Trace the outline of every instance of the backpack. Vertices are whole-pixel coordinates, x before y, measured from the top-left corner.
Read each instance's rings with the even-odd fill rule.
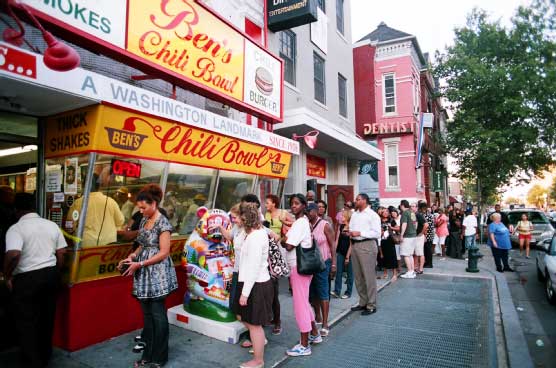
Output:
[[[284,255],[281,250],[281,245],[274,239],[269,237],[269,254],[268,258],[269,270],[270,276],[275,279],[282,277],[286,277],[290,275],[290,270]]]

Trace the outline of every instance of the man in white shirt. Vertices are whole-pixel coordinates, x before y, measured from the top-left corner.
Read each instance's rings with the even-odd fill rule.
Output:
[[[467,215],[464,220],[462,225],[463,227],[462,235],[462,239],[464,239],[465,249],[472,249],[476,248],[476,239],[478,235],[478,225],[476,216],[474,215],[472,211],[467,211]]]
[[[43,367],[47,365],[52,352],[52,334],[54,325],[57,291],[59,287],[60,277],[58,269],[62,263],[64,250],[68,246],[59,228],[54,222],[41,218],[35,211],[35,198],[29,193],[17,193],[15,201],[15,205],[19,221],[10,227],[6,235],[6,255],[4,265],[4,273],[8,287],[12,292],[12,300],[15,313],[14,317],[17,334],[22,353],[22,367]]]
[[[349,226],[352,248],[352,253],[351,257],[357,291],[360,297],[359,305],[352,308],[353,311],[362,311],[362,315],[368,315],[377,312],[376,300],[377,296],[376,271],[376,263],[378,248],[378,240],[381,235],[381,221],[379,216],[370,208],[368,195],[364,193],[360,193],[356,198],[356,210],[352,215]]]

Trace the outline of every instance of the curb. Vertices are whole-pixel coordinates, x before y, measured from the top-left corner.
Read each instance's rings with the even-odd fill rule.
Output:
[[[513,302],[506,278],[495,274],[495,278],[498,292],[499,305],[501,317],[507,357],[509,367],[516,368],[533,368],[534,364],[529,352],[528,345],[523,332],[515,306]]]

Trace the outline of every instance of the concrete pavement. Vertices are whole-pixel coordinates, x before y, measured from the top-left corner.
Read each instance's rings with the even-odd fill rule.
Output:
[[[479,263],[480,273],[471,274],[464,271],[468,263],[462,260],[434,257],[434,269],[425,269],[425,275],[415,280],[399,279],[391,284],[389,280],[378,280],[380,289],[387,287],[378,296],[378,313],[364,318],[376,328],[381,327],[386,334],[392,331],[392,323],[397,323],[408,311],[398,309],[402,297],[412,299],[419,303],[419,310],[410,312],[418,325],[411,332],[423,330],[415,335],[416,339],[405,338],[403,334],[388,334],[388,342],[380,344],[382,351],[390,346],[388,367],[422,366],[413,360],[403,360],[403,351],[396,350],[396,341],[403,341],[408,350],[418,355],[426,341],[420,336],[431,336],[444,328],[451,328],[456,335],[471,328],[466,318],[481,320],[481,326],[489,337],[482,342],[489,347],[481,350],[484,354],[471,357],[469,351],[463,351],[461,345],[476,350],[476,345],[470,340],[446,345],[444,357],[431,358],[429,366],[449,366],[450,359],[454,359],[452,367],[472,362],[477,366],[522,367],[527,368],[533,366],[504,275],[493,271],[494,267],[490,250],[482,248],[485,258]],[[215,340],[174,326],[170,326],[170,355],[167,367],[233,367],[250,358],[247,349]],[[113,367],[130,367],[141,355],[132,353],[133,338],[138,331],[134,331],[73,353],[56,350],[50,366],[58,368]],[[266,329],[269,342],[265,350],[265,360],[267,368],[278,365],[297,366],[298,358],[287,358],[285,351],[298,342],[299,336],[293,315],[292,300],[289,294],[286,280],[281,280],[281,296],[283,333],[277,337],[270,334],[271,326]],[[340,348],[335,342],[340,335],[346,334],[352,325],[346,324],[360,318],[359,314],[350,312],[349,308],[358,302],[355,294],[351,299],[332,299],[330,312],[331,334],[322,344],[314,349],[315,362],[319,352],[333,352]],[[456,313],[440,313],[438,321],[430,320],[428,310],[433,311],[446,303],[451,303]],[[0,365],[4,367],[15,367],[15,354],[0,354]],[[483,316],[477,308],[477,299],[488,304],[488,313]],[[365,349],[365,340],[351,339],[352,343]],[[368,343],[376,347],[377,339],[369,339]],[[475,278],[478,294],[471,286]],[[372,355],[368,355],[368,366],[372,366]],[[464,285],[461,294],[455,284]],[[318,368],[330,366],[324,361]],[[410,294],[410,290],[421,290],[416,294]],[[467,295],[470,308],[465,308]]]

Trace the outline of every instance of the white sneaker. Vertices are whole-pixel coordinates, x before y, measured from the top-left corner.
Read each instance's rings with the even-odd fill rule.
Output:
[[[322,337],[320,333],[318,335],[314,336],[310,333],[309,334],[309,339],[308,339],[310,344],[318,344],[323,342],[323,341]]]
[[[400,278],[408,279],[412,279],[416,278],[416,276],[415,272],[407,272],[399,277],[402,277]]]
[[[309,346],[305,347],[300,344],[296,344],[293,348],[287,350],[287,352],[286,352],[288,356],[306,356],[311,355],[311,347]]]

